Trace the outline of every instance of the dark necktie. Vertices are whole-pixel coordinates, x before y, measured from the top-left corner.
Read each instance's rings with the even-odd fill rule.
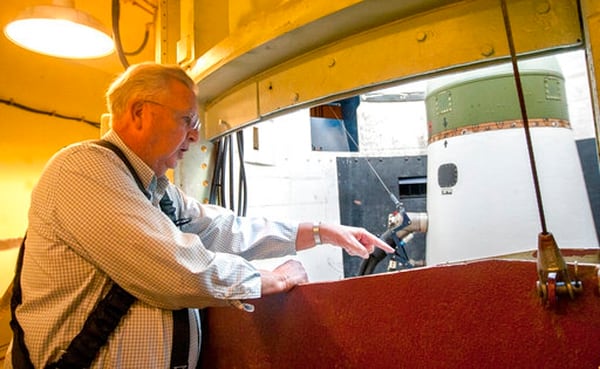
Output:
[[[184,369],[187,368],[189,352],[189,317],[188,308],[173,311],[173,327],[172,350],[170,368]],[[159,203],[161,209],[173,222],[177,226],[181,225],[176,216],[176,209],[173,205],[173,202],[168,195],[166,191]]]

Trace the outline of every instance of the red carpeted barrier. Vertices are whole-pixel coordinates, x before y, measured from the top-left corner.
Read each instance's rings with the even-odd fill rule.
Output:
[[[275,295],[252,301],[256,308],[253,314],[230,308],[207,308],[202,362],[205,368],[225,369],[242,368],[412,368],[485,368],[562,368],[600,368],[600,301],[597,272],[594,264],[579,265],[578,270],[584,289],[574,300],[561,295],[553,308],[544,307],[536,289],[537,274],[535,261],[485,260],[401,271],[393,273],[346,279],[341,281],[301,285],[288,293]]]

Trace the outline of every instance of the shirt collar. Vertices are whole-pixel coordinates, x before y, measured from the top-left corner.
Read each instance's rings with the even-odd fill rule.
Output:
[[[111,129],[101,138],[114,144],[121,149],[135,170],[146,190],[147,190],[152,194],[153,202],[160,200],[164,194],[169,182],[168,178],[165,176],[157,177],[152,169],[134,152],[125,144],[117,133]]]

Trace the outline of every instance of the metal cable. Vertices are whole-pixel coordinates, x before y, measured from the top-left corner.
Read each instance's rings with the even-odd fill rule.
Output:
[[[535,158],[534,154],[526,107],[522,84],[519,71],[513,37],[507,8],[505,0],[500,0],[507,37],[511,56],[511,60],[513,69],[518,98],[523,121],[523,126],[525,133],[531,169],[535,190],[540,221],[543,234],[548,234],[547,229],[541,193]]]
[[[35,108],[22,104],[18,103],[11,99],[8,100],[4,99],[0,99],[0,103],[1,103],[27,111],[33,113],[45,115],[58,118],[82,122],[92,126],[96,128],[100,128],[101,124],[98,122],[88,120],[83,117],[74,116],[70,116],[59,113],[55,111],[49,111]]]
[[[125,55],[123,48],[120,32],[120,0],[112,0],[112,7],[111,11],[112,19],[112,26],[113,36],[115,43],[117,54],[122,65],[126,70],[129,66],[129,63]]]
[[[387,193],[394,204],[397,208],[401,208],[402,204],[390,190],[386,185],[378,173],[370,162],[367,157],[363,157],[366,163],[379,182]],[[358,144],[351,135],[346,128],[343,119],[338,116],[336,112],[331,106],[327,105],[330,109],[335,118],[340,122],[340,124],[348,138],[352,141],[354,145],[358,148]]]

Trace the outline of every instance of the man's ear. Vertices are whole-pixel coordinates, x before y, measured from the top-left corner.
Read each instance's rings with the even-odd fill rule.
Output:
[[[138,100],[131,103],[129,112],[131,120],[134,124],[136,128],[141,129],[143,112],[144,102],[140,100]]]

